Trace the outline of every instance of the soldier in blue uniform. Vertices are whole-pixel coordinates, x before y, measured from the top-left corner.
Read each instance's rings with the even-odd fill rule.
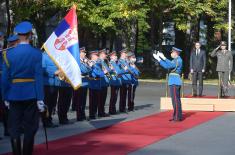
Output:
[[[4,131],[5,129],[6,118],[5,115],[6,117],[5,112],[5,108],[4,103],[2,99],[2,96],[0,99],[0,120],[2,119],[4,126]],[[0,69],[0,77],[2,73],[2,52],[4,51],[2,51],[4,43],[4,36],[2,32],[0,32],[0,52],[1,50],[0,59],[0,64],[1,62]],[[1,89],[1,84],[0,86],[0,91]],[[0,139],[2,139],[1,136]]]
[[[109,67],[111,70],[111,74],[112,78],[110,80],[111,94],[110,99],[109,110],[109,114],[114,115],[117,113],[116,108],[116,104],[118,96],[118,92],[122,83],[121,82],[121,76],[124,72],[123,71],[120,67],[117,62],[118,60],[117,61],[117,56],[116,51],[112,51],[109,55],[110,58]]]
[[[91,65],[91,71],[89,85],[89,120],[96,119],[98,105],[100,105],[101,99],[101,88],[102,90],[101,83],[101,78],[104,78],[104,73],[102,70],[101,64],[98,61],[98,51],[90,51]]]
[[[183,51],[177,48],[173,47],[171,52],[171,56],[173,59],[172,61],[168,60],[163,54],[163,53],[158,52],[158,53],[155,58],[159,61],[160,65],[166,69],[171,69],[171,71],[169,74],[168,84],[170,88],[170,92],[172,100],[172,102],[174,110],[173,117],[170,121],[182,121],[182,109],[181,104],[180,91],[182,83],[181,78],[182,66],[182,62],[183,64],[181,57],[178,55]]]
[[[74,91],[73,94],[73,103],[75,106],[77,113],[77,121],[81,121],[86,120],[85,108],[86,106],[87,94],[89,83],[89,76],[91,72],[91,67],[89,66],[88,59],[86,57],[86,51],[85,47],[81,47],[83,48],[80,48],[80,68],[82,75],[82,85],[79,89]]]
[[[101,78],[101,101],[99,106],[98,104],[98,117],[107,117],[108,115],[109,114],[105,113],[105,105],[107,96],[107,92],[109,85],[109,81],[111,78],[111,73],[110,75],[111,70],[110,69],[106,63],[105,60],[107,60],[107,53],[106,49],[103,49],[99,51],[99,62],[101,66],[102,70],[104,73],[104,77]]]
[[[37,131],[39,124],[39,112],[45,112],[45,106],[43,101],[44,97],[43,86],[42,58],[42,53],[40,50],[33,47],[29,44],[32,28],[32,24],[29,22],[22,22],[15,27],[14,30],[19,36],[19,43],[16,47],[11,49],[7,51],[4,57],[3,69],[2,80],[2,84],[3,98],[5,102],[9,102],[9,131],[11,139],[13,154],[16,155],[23,153],[23,155],[31,155],[33,151],[34,137]],[[23,150],[21,150],[21,140],[22,126],[24,135],[23,144]]]
[[[46,127],[53,128],[58,126],[53,123],[52,118],[53,113],[55,110],[57,103],[60,81],[56,75],[57,74],[55,74],[58,69],[54,63],[50,58],[46,52],[44,52],[42,58],[43,75],[44,81],[44,87],[45,97],[44,101],[48,108],[48,114],[49,114],[44,123]]]
[[[131,80],[132,84],[131,85],[132,88],[130,89],[131,91],[130,93],[131,97],[129,102],[128,103],[128,111],[134,111],[134,104],[135,106],[134,102],[136,89],[138,85],[138,77],[140,76],[140,72],[136,65],[135,66],[136,59],[135,54],[132,52],[130,52],[126,55],[128,55],[128,59],[130,64],[129,63],[131,75],[132,82]]]
[[[1,120],[3,120],[4,132],[4,136],[9,136],[8,127],[8,122],[7,124],[8,116],[8,110],[9,106],[8,102],[6,102],[6,106],[4,103],[2,99],[2,98],[1,96],[0,110],[1,108],[3,113],[2,115],[3,119]],[[17,35],[12,35],[8,37],[7,42],[7,48],[10,49],[14,48],[18,43],[19,38],[18,37]],[[1,72],[0,73],[2,73],[2,63],[3,61],[2,56],[6,55],[7,50],[3,50],[5,51],[0,51],[3,53],[0,56],[0,63],[1,61],[0,70]],[[1,85],[0,88],[1,90]]]
[[[127,96],[127,91],[129,90],[130,93],[131,86],[131,74],[129,72],[130,68],[127,60],[127,49],[124,49],[120,51],[120,58],[118,62],[118,64],[122,70],[123,74],[121,76],[122,86],[121,84],[120,91],[120,95],[119,106],[119,110],[122,114],[122,112],[127,112],[126,106],[126,102],[128,96],[128,103],[129,102],[131,98],[130,94]]]

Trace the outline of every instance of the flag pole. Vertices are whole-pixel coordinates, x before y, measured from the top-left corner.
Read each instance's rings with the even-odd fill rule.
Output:
[[[229,0],[229,4],[228,17],[228,50],[232,51],[231,50],[231,37],[232,23],[232,2],[233,1]]]

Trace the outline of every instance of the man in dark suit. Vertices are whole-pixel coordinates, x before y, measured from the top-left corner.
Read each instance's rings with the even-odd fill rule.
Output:
[[[197,96],[197,80],[199,80],[199,96],[202,96],[203,90],[203,73],[205,72],[206,64],[206,55],[205,51],[201,49],[201,44],[198,42],[196,42],[195,45],[195,47],[192,52],[190,58],[190,71],[192,75],[193,94],[193,96]]]

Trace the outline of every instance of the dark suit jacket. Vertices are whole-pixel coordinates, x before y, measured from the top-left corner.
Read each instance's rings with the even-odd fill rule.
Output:
[[[202,70],[205,70],[206,66],[206,54],[204,50],[200,49],[200,52],[198,56],[196,54],[196,49],[194,49],[191,54],[190,59],[190,71],[192,68],[194,72],[202,72]]]

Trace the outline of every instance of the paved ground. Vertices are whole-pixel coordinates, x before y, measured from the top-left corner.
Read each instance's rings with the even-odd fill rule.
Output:
[[[205,155],[235,155],[234,143],[235,145],[235,113],[228,113],[214,120],[191,129],[168,138],[157,143],[153,144],[141,149],[131,153],[131,155],[196,155],[200,154]],[[138,88],[136,98],[136,107],[135,112],[131,112],[127,114],[122,114],[102,119],[98,119],[94,121],[90,121],[78,122],[75,121],[75,112],[69,112],[69,117],[74,123],[70,125],[65,126],[61,126],[57,128],[53,129],[48,129],[49,140],[53,140],[72,135],[85,132],[120,122],[131,120],[139,118],[159,112],[159,105],[160,97],[165,95],[165,84],[148,82],[149,83],[142,83]],[[4,138],[4,139],[0,141],[0,154],[6,152],[10,151],[10,144],[8,138]],[[210,95],[217,95],[217,86],[205,86],[205,94]],[[36,138],[36,143],[40,143],[44,142],[44,135],[41,126]],[[185,94],[191,94],[191,86],[186,84],[185,89]],[[230,92],[232,96],[235,95],[235,89]],[[54,116],[55,122],[58,123],[57,117],[58,116]],[[2,127],[0,124],[0,136],[2,133]]]

